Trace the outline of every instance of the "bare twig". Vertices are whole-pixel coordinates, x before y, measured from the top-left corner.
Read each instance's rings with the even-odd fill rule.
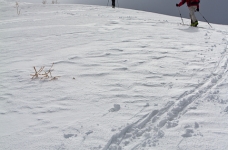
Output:
[[[16,2],[16,6],[18,17],[20,14],[21,9],[19,9],[19,4],[20,3]]]
[[[35,71],[35,74],[34,75],[30,75],[33,76],[32,79],[40,77],[38,76],[42,74],[39,74],[43,71],[44,67],[44,66],[40,68],[38,72],[35,67],[33,67]]]
[[[42,3],[45,4],[47,3],[47,0],[43,0]]]
[[[52,0],[52,4],[57,4],[58,2],[58,0]]]
[[[46,67],[43,66],[37,71],[36,67],[33,67],[35,71],[35,74],[31,74],[32,78],[32,79],[39,78],[42,80],[43,79],[47,79],[52,78],[49,80],[55,80],[59,78],[61,76],[57,76],[53,77],[52,74],[53,69],[52,68],[54,64],[54,62],[48,71],[44,71],[42,70]]]

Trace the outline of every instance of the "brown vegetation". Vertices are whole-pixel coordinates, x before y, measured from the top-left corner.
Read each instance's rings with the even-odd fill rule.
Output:
[[[52,74],[53,69],[52,68],[54,64],[54,62],[51,67],[51,68],[46,71],[44,71],[44,68],[46,67],[43,66],[37,71],[36,67],[33,67],[35,71],[35,74],[31,74],[33,80],[34,79],[38,79],[38,78],[42,80],[42,79],[46,79],[55,80],[59,78],[61,76],[57,76],[53,77]]]

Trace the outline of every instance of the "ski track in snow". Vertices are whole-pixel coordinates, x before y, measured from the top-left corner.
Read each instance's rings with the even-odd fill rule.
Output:
[[[127,126],[118,133],[113,136],[108,143],[104,149],[116,149],[121,148],[129,144],[130,142],[135,143],[140,143],[133,145],[137,145],[126,149],[140,149],[140,147],[146,147],[147,145],[151,146],[155,146],[159,139],[163,137],[165,133],[162,128],[170,128],[174,127],[178,125],[178,120],[185,114],[188,109],[192,109],[191,107],[193,102],[199,99],[208,95],[209,91],[222,83],[227,78],[228,74],[228,59],[226,51],[222,56],[219,62],[214,71],[208,79],[202,83],[195,89],[186,93],[186,92],[175,102],[170,100],[162,109],[158,110],[154,110],[145,117],[135,123],[131,124]]]
[[[187,112],[193,109],[197,109],[194,105],[198,105],[198,102],[194,103],[196,101],[204,98],[210,95],[211,90],[214,89],[224,83],[224,80],[227,80],[228,74],[228,52],[227,54],[228,47],[227,32],[222,32],[224,34],[226,45],[223,52],[221,52],[220,58],[214,68],[212,72],[203,82],[198,84],[195,89],[190,91],[186,91],[177,98],[176,101],[170,101],[162,108],[158,110],[153,110],[145,116],[136,122],[128,125],[119,132],[112,136],[112,137],[104,148],[104,150],[127,149],[150,149],[150,147],[154,147],[159,144],[159,140],[165,135],[165,131],[177,126],[180,118]],[[181,136],[185,137],[191,137],[194,131],[191,129],[186,129],[186,133]],[[207,37],[209,32],[207,32],[205,40],[210,39],[210,37]],[[183,138],[177,146],[177,149],[179,149],[179,144],[183,141]],[[198,123],[196,123],[195,128],[198,128]],[[214,32],[220,32],[222,31],[214,30]],[[212,96],[211,100],[215,99]],[[218,90],[214,93],[219,92]],[[133,143],[132,145],[129,143]]]
[[[227,54],[228,47],[227,32],[222,32],[224,34],[226,45],[223,52],[221,52],[221,55],[211,74],[201,83],[198,84],[195,89],[190,91],[186,91],[177,98],[176,101],[170,101],[162,108],[158,110],[153,110],[145,116],[136,122],[128,125],[114,135],[112,137],[104,148],[104,150],[127,149],[150,149],[150,147],[154,147],[159,144],[159,140],[165,135],[165,131],[177,126],[179,121],[183,115],[190,110],[197,109],[195,106],[200,104],[198,102],[194,103],[196,101],[200,99],[204,99],[209,96],[212,89],[214,89],[224,83],[224,80],[228,80],[228,52]],[[193,129],[186,129],[186,133],[181,136],[185,137],[191,137],[194,132]],[[179,146],[183,139],[177,144],[177,149],[180,149]],[[196,121],[195,128],[200,127]],[[214,96],[208,99],[214,100]],[[214,32],[220,32],[222,31],[214,30]],[[210,39],[210,37],[206,37],[205,40]],[[217,93],[220,91],[215,91],[215,95]],[[191,149],[193,149],[193,145],[191,145]],[[205,36],[208,36],[209,31]],[[227,111],[227,107],[226,109],[223,111]],[[226,145],[222,148],[222,149],[226,147]],[[220,102],[223,103],[223,100]]]
[[[227,116],[228,110],[227,88],[228,82],[228,28],[217,25],[211,30],[206,23],[200,23],[201,28],[195,28],[179,25],[179,18],[132,10],[117,9],[95,6],[73,5],[58,5],[20,4],[22,11],[20,16],[16,16],[14,3],[4,3],[0,0],[1,15],[0,26],[1,61],[0,66],[2,68],[0,73],[2,80],[0,92],[1,106],[0,114],[2,126],[0,137],[0,145],[5,149],[100,149],[107,150],[130,149],[194,149],[186,141],[195,134],[196,139],[203,136],[202,122],[193,120],[200,116],[206,115],[211,112],[202,112],[206,109],[202,106],[221,108],[221,115]],[[32,66],[49,68],[54,62],[54,75],[60,76],[59,80],[51,82],[44,80],[30,80],[29,75],[33,71]],[[171,147],[165,147],[168,137],[175,139],[174,143],[169,143]],[[212,131],[216,134],[228,136],[227,130],[222,131]],[[225,142],[221,141],[219,149],[226,148]],[[199,142],[195,142],[203,149],[208,149]]]

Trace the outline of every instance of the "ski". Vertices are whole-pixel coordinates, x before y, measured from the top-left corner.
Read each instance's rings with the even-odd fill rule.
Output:
[[[207,29],[208,28],[198,26],[194,27],[196,26],[187,25],[189,24],[184,24],[180,23],[180,25],[186,26],[190,27],[195,28]]]

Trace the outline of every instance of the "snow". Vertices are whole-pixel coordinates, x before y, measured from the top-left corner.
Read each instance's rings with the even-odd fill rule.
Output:
[[[225,150],[228,146],[228,46],[228,26],[212,24],[213,28],[201,21],[198,28],[180,25],[181,18],[140,11],[97,6],[52,4],[47,5],[18,2],[21,12],[18,16],[14,2],[0,0],[0,53],[0,144],[2,149],[78,149],[82,150],[93,149],[111,150],[120,149],[154,149],[158,150],[171,149],[203,150],[214,149]],[[50,70],[49,78],[39,75],[35,79],[31,79],[35,73],[33,66],[37,71],[44,66],[40,74],[44,74]],[[189,22],[188,18],[183,21]]]

